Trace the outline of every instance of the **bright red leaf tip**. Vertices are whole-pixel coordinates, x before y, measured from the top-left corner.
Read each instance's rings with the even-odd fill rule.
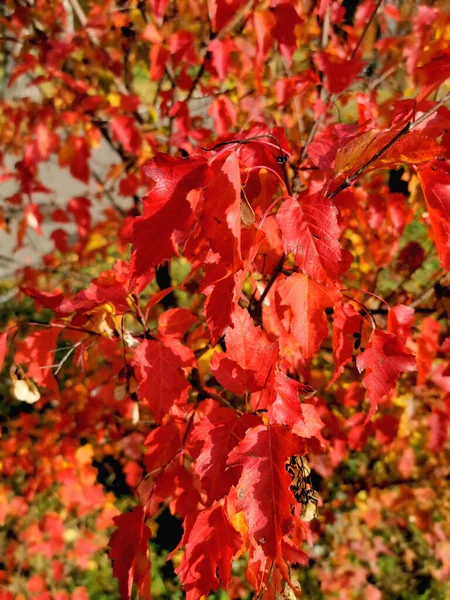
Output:
[[[131,263],[131,272],[132,280],[173,255],[176,251],[173,239],[174,232],[185,227],[192,213],[190,204],[187,198],[190,191],[203,187],[205,183],[208,170],[206,159],[198,156],[186,159],[172,157],[164,154],[159,154],[143,167],[144,175],[154,181],[155,185],[149,195],[144,198],[144,214],[136,219],[134,226],[132,239],[133,247]]]
[[[112,535],[110,541],[110,550],[109,555],[113,563],[113,575],[119,580],[119,588],[122,600],[131,600],[133,582],[137,586],[140,596],[140,600],[151,600],[150,583],[151,567],[149,553],[150,530],[144,521],[144,512],[142,506],[137,506],[130,512],[114,517],[114,522],[118,529]]]
[[[247,521],[249,534],[253,535],[257,543],[263,548],[265,555],[273,559],[278,559],[281,555],[281,539],[292,529],[291,505],[295,502],[289,487],[292,481],[285,468],[285,462],[289,456],[305,453],[306,447],[304,440],[293,434],[288,427],[277,425],[260,425],[247,431],[245,437],[231,452],[228,459],[228,466],[238,465],[242,466],[242,473],[237,486],[237,498],[236,507],[238,511],[243,511]]]
[[[358,355],[356,363],[359,372],[366,371],[362,382],[368,393],[370,408],[368,418],[373,415],[381,398],[382,398],[395,388],[397,380],[401,373],[416,370],[416,358],[405,347],[403,343],[396,335],[376,329],[372,334],[365,350]]]
[[[211,590],[215,591],[222,587],[226,589],[229,585],[231,577],[231,563],[234,556],[240,548],[242,542],[240,534],[232,527],[223,504],[215,504],[208,509],[195,513],[189,513],[186,517],[183,524],[184,532],[180,545],[184,547],[184,554],[180,566],[175,570],[183,584],[187,600],[198,600],[203,596],[207,596]]]
[[[215,377],[224,387],[237,394],[248,392],[255,392],[261,390],[268,385],[271,372],[278,355],[277,344],[268,342],[263,332],[260,328],[255,327],[248,311],[237,306],[232,316],[233,327],[228,328],[225,335],[226,353],[216,353],[211,363],[211,369]]]
[[[297,264],[303,272],[319,283],[325,283],[328,279],[336,280],[339,272],[339,266],[342,257],[339,241],[340,229],[337,219],[338,211],[331,201],[320,194],[315,194],[301,199],[300,201],[290,198],[284,202],[277,214],[277,220],[281,229],[284,249],[286,254],[292,253]]]

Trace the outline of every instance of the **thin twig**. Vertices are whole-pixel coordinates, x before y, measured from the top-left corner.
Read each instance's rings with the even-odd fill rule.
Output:
[[[267,580],[264,585],[262,589],[255,600],[261,600],[269,584],[273,573],[275,562],[273,561],[270,568]]]
[[[360,37],[357,44],[354,49],[351,56],[350,60],[353,60],[366,34],[379,8],[383,0],[378,0],[377,4],[369,20],[368,20]]]
[[[351,186],[354,181],[367,171],[369,167],[373,164],[391,148],[402,137],[416,128],[438,110],[438,108],[450,100],[450,91],[438,102],[434,106],[415,121],[410,121],[384,146],[379,150],[363,165],[347,178],[334,190],[326,194],[327,198],[332,199],[343,190]]]

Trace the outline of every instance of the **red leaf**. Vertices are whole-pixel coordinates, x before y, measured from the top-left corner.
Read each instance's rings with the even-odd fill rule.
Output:
[[[216,131],[218,137],[225,137],[230,131],[230,130],[235,128],[237,123],[237,112],[235,106],[227,96],[223,95],[214,98],[208,110],[208,114],[213,118]]]
[[[133,245],[131,268],[132,277],[135,278],[173,255],[176,249],[172,237],[175,231],[184,227],[191,216],[191,207],[187,197],[190,191],[205,185],[208,166],[204,157],[196,157],[187,159],[175,158],[163,154],[159,154],[144,166],[144,174],[156,183],[150,194],[144,199],[144,214],[136,219],[134,226],[132,239]]]
[[[223,161],[216,160],[211,168],[212,177],[204,191],[204,202],[201,220],[203,229],[210,242],[212,250],[220,255],[222,260],[231,265],[234,272],[241,266],[240,248],[241,228],[241,179],[238,159],[235,154],[231,154]]]
[[[450,77],[450,54],[447,49],[447,53],[438,55],[426,64],[416,69],[415,74],[422,87],[417,97],[417,101],[420,101],[424,99],[435,89],[441,85],[444,81]]]
[[[5,358],[7,350],[7,333],[2,333],[0,336],[0,372],[3,367],[3,365]]]
[[[293,197],[285,201],[277,214],[277,220],[281,229],[284,248],[286,254],[292,252],[300,269],[319,283],[325,283],[328,279],[336,280],[339,272],[339,264],[342,258],[339,241],[340,230],[337,219],[337,210],[330,200],[318,193],[301,199],[299,203]]]
[[[365,64],[357,55],[351,60],[346,60],[332,55],[325,52],[316,52],[314,55],[314,61],[320,71],[322,71],[326,76],[325,86],[331,94],[340,93],[347,89],[361,71]]]
[[[170,309],[161,314],[159,318],[159,331],[161,335],[174,337],[181,339],[190,327],[197,322],[196,316],[189,310],[182,308],[176,308],[174,309]]]
[[[90,157],[90,148],[87,140],[83,137],[71,135],[67,139],[59,153],[59,164],[63,167],[68,166],[73,177],[87,184],[89,182],[90,172],[88,161]]]
[[[292,493],[289,488],[291,482],[290,477],[285,468],[285,462],[289,456],[305,453],[305,445],[303,441],[291,433],[288,428],[280,425],[260,425],[247,431],[245,438],[229,453],[228,466],[240,465],[243,469],[237,488],[237,498],[236,507],[238,511],[243,511],[248,522],[249,534],[253,535],[268,557],[276,559],[281,557],[281,541],[284,535],[290,532],[292,525],[291,505],[294,501]]]
[[[276,20],[275,25],[272,31],[273,38],[278,42],[281,53],[289,66],[291,65],[292,57],[297,47],[297,38],[295,30],[296,26],[302,23],[302,20],[294,7],[291,3],[283,2],[277,2],[272,10]]]
[[[182,581],[187,600],[198,600],[203,596],[207,596],[211,590],[215,591],[222,587],[227,588],[230,583],[231,562],[241,545],[241,536],[232,526],[223,505],[215,503],[211,508],[195,513],[188,514],[183,522],[184,533],[180,545],[185,548],[181,564],[175,571]]]
[[[431,452],[436,453],[442,451],[448,438],[448,432],[450,419],[448,414],[444,411],[434,407],[429,418],[430,434],[428,446]]]
[[[111,535],[109,556],[112,560],[113,566],[113,575],[118,579],[120,592],[122,600],[130,600],[132,593],[133,582],[137,585],[141,600],[151,600],[150,585],[150,571],[149,544],[151,533],[144,521],[144,512],[142,506],[136,506],[132,512],[123,514],[113,518],[115,525],[119,528]]]
[[[239,419],[235,411],[224,407],[219,407],[203,418],[193,431],[190,438],[190,443],[194,444],[199,452],[196,458],[194,470],[201,480],[203,488],[207,494],[209,502],[220,499],[229,492],[231,487],[237,483],[241,469],[236,466],[226,468],[227,460],[231,451],[244,436],[248,428],[254,427],[262,422],[257,415],[245,415]]]
[[[253,12],[253,27],[255,32],[257,52],[256,57],[256,79],[258,87],[258,90],[262,95],[263,91],[261,77],[266,58],[273,45],[273,38],[272,31],[276,22],[274,14],[268,10],[258,10]]]
[[[412,307],[400,304],[389,310],[388,317],[388,333],[393,333],[404,343],[406,343],[407,338],[411,336],[411,327],[414,315],[414,308]]]
[[[345,365],[352,360],[356,339],[353,334],[360,334],[363,319],[359,312],[355,310],[351,304],[346,303],[341,305],[336,306],[334,311],[333,334],[333,354],[335,366],[334,374],[330,385],[334,383],[343,372]]]
[[[234,41],[230,39],[220,40],[222,39],[215,38],[208,44],[208,49],[212,56],[211,58],[211,62],[217,73],[218,78],[222,81],[224,81],[228,74],[230,55],[232,51],[236,49]]]
[[[208,10],[213,32],[218,33],[236,13],[242,6],[242,0],[207,0]]]
[[[181,441],[180,430],[173,419],[169,418],[158,427],[153,430],[147,437],[144,443],[146,450],[144,457],[145,466],[148,473],[152,472],[169,463],[175,456],[180,447]]]
[[[268,410],[268,416],[270,424],[288,425],[297,436],[306,438],[315,437],[322,441],[323,439],[320,432],[324,425],[316,408],[309,404],[301,404],[299,396],[309,392],[311,389],[297,381],[290,378],[281,371],[277,371],[275,377],[273,392],[275,397]]]
[[[372,334],[365,350],[358,355],[356,362],[359,373],[366,369],[362,382],[367,391],[371,407],[369,412],[368,419],[372,416],[378,405],[379,400],[395,388],[397,380],[401,373],[416,370],[416,358],[405,347],[403,343],[396,335],[376,329]]]
[[[417,338],[417,351],[418,385],[421,385],[425,383],[429,375],[433,360],[437,353],[439,345],[439,336],[441,327],[439,322],[427,316],[422,322],[420,328],[420,334]]]
[[[199,291],[207,296],[204,310],[206,319],[211,336],[211,344],[214,346],[220,338],[223,332],[232,322],[232,313],[237,301],[235,290],[235,278],[232,272],[223,262],[219,260],[219,255],[212,255],[206,261],[204,266],[205,276]]]
[[[141,147],[141,136],[139,130],[136,128],[134,120],[132,117],[120,115],[112,118],[111,121],[112,137],[122,145],[125,151],[133,154],[138,153]]]
[[[262,330],[254,326],[253,322],[247,310],[237,307],[232,316],[233,327],[228,328],[225,335],[226,353],[216,353],[211,363],[211,369],[215,377],[224,387],[237,394],[242,394],[246,392],[255,392],[263,389],[268,383],[269,378],[278,354],[277,344],[268,342]]]
[[[318,349],[322,340],[328,336],[329,331],[327,319],[325,313],[325,309],[332,306],[339,300],[340,294],[336,288],[323,286],[313,281],[303,274],[294,274],[281,282],[278,288],[282,304],[289,307],[291,314],[291,331],[299,344],[305,360],[309,360]]]
[[[155,16],[160,18],[164,17],[166,10],[170,0],[150,0],[150,3],[152,11]]]
[[[33,379],[37,385],[47,388],[54,392],[58,392],[58,386],[53,374],[51,366],[55,361],[55,356],[54,352],[57,339],[61,331],[58,327],[52,327],[51,328],[35,332],[29,335],[22,341],[18,345],[14,360],[18,364],[22,364],[27,366],[27,375]]]
[[[140,346],[135,352],[133,363],[137,370],[139,384],[138,391],[139,397],[145,399],[149,405],[155,420],[160,423],[165,414],[169,411],[175,401],[184,398],[190,386],[183,372],[182,367],[192,366],[195,359],[193,353],[174,338],[166,338],[162,340],[144,340]]]
[[[428,167],[418,170],[419,175],[429,214],[435,242],[442,267],[448,271],[450,268],[450,173],[440,169]]]

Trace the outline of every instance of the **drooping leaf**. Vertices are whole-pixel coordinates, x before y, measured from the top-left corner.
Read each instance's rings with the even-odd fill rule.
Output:
[[[242,473],[237,486],[236,510],[242,510],[248,523],[249,532],[263,549],[266,555],[274,560],[281,557],[281,543],[283,536],[291,530],[292,524],[290,508],[293,501],[293,495],[289,488],[291,480],[284,466],[288,456],[305,453],[305,442],[290,432],[288,427],[277,425],[260,425],[247,431],[243,440],[230,452],[228,466],[238,465],[242,466]]]
[[[112,560],[113,568],[113,575],[118,579],[120,592],[122,600],[131,600],[133,583],[137,586],[141,600],[151,600],[150,585],[150,575],[151,568],[149,555],[149,543],[151,535],[150,530],[144,521],[144,511],[142,506],[137,506],[132,511],[113,518],[114,522],[118,529],[112,535],[110,541],[110,550],[109,555]]]
[[[171,256],[176,252],[173,237],[175,231],[184,228],[191,215],[191,208],[188,198],[190,192],[205,185],[208,167],[206,161],[203,157],[196,157],[185,159],[171,157],[163,154],[159,154],[144,166],[144,175],[155,182],[153,189],[144,200],[144,214],[135,221],[132,238],[133,246],[131,265],[130,269],[132,278],[139,276]]]
[[[310,393],[311,389],[297,381],[289,377],[281,371],[276,371],[273,387],[273,399],[268,410],[268,419],[271,424],[287,425],[295,435],[306,438],[315,437],[323,442],[323,438],[320,432],[324,425],[317,410],[312,405],[300,402],[300,397]]]
[[[147,473],[153,472],[169,463],[175,456],[180,447],[181,439],[180,430],[174,420],[169,415],[169,418],[164,419],[163,423],[152,431],[147,437],[144,442],[146,450],[144,457],[144,461]]]
[[[333,281],[337,279],[341,257],[340,245],[338,240],[340,233],[337,218],[337,210],[330,200],[319,193],[303,198],[298,201],[291,197],[285,201],[277,214],[277,220],[281,229],[284,249],[286,254],[292,252],[300,269],[319,283],[324,283],[329,279]]]
[[[413,371],[417,369],[415,357],[405,347],[402,341],[396,335],[376,329],[372,334],[364,351],[357,356],[356,364],[359,372],[366,371],[362,382],[367,391],[370,404],[369,418],[374,414],[381,399],[394,389],[398,378],[404,372]]]
[[[212,359],[211,368],[214,375],[223,386],[237,394],[262,390],[267,384],[277,356],[277,345],[268,342],[263,332],[260,328],[255,327],[248,311],[237,306],[232,316],[233,327],[227,328],[225,335],[226,353],[216,353]]]
[[[141,136],[139,131],[136,127],[134,119],[128,116],[121,115],[119,116],[115,116],[111,121],[111,127],[113,135],[113,138],[120,142],[126,152],[135,153],[139,152],[141,145]]]
[[[328,324],[324,309],[334,306],[340,297],[340,292],[334,287],[327,287],[309,279],[306,275],[296,273],[282,281],[278,288],[282,304],[290,308],[291,318],[290,330],[295,337],[302,351],[305,360],[309,360],[318,349],[323,339],[328,336]]]
[[[215,503],[210,507],[199,512],[193,512],[187,515],[183,523],[184,533],[180,545],[185,548],[180,566],[175,570],[183,585],[187,600],[197,600],[222,586],[226,589],[229,585],[231,577],[231,563],[234,556],[241,546],[241,537],[231,524],[223,504]]]
[[[388,333],[392,333],[398,336],[398,337],[404,344],[411,335],[411,327],[413,322],[414,312],[414,308],[403,304],[399,304],[391,309],[388,314]]]
[[[211,342],[214,346],[222,335],[225,328],[231,324],[233,310],[237,302],[235,290],[235,278],[231,269],[220,260],[218,255],[210,255],[206,260],[204,268],[205,272],[205,277],[200,288],[200,292],[204,293],[207,297],[204,310],[206,319],[211,336]]]
[[[0,372],[3,367],[3,365],[5,358],[7,350],[7,332],[0,334]]]
[[[357,55],[352,60],[346,60],[342,58],[334,56],[326,52],[316,52],[314,55],[314,60],[317,66],[326,76],[325,86],[331,94],[336,94],[342,92],[353,83],[354,79],[358,76],[365,64]]]
[[[58,389],[58,385],[54,376],[52,366],[55,361],[55,352],[56,342],[61,330],[55,326],[50,328],[34,332],[18,344],[14,360],[17,364],[25,366],[28,377],[32,378],[36,384],[57,393]]]
[[[204,198],[201,221],[203,230],[209,240],[212,250],[220,255],[221,259],[236,271],[241,265],[240,247],[241,225],[240,207],[241,203],[241,181],[239,163],[236,154],[232,153],[224,161],[215,160],[211,167],[211,179],[204,191]]]
[[[195,315],[189,310],[182,308],[173,308],[175,309],[170,309],[162,313],[159,319],[159,332],[165,336],[172,336],[181,339],[186,332],[196,321]]]
[[[134,356],[133,364],[136,370],[139,383],[138,392],[139,397],[145,400],[149,405],[155,420],[159,423],[175,402],[184,398],[190,386],[183,372],[182,367],[189,367],[194,365],[194,356],[191,350],[184,346],[176,338],[166,338],[162,340],[144,340],[136,350]]]
[[[448,271],[450,268],[450,172],[438,168],[424,167],[418,171],[430,218],[435,243],[442,267]]]
[[[231,451],[244,436],[248,428],[254,427],[262,421],[255,415],[245,415],[239,418],[236,412],[226,407],[221,407],[214,410],[203,418],[195,427],[190,438],[190,443],[201,447],[196,457],[194,470],[201,480],[203,488],[206,492],[210,502],[221,499],[239,479],[241,469],[237,466],[227,467],[227,460]]]
[[[348,303],[336,306],[334,310],[333,333],[333,354],[335,366],[333,378],[330,384],[334,383],[343,372],[345,365],[352,361],[353,351],[361,346],[361,338],[363,317]]]

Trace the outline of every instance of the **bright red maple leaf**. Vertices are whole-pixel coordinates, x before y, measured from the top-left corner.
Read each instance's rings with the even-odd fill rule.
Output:
[[[211,507],[202,511],[188,514],[183,522],[184,534],[179,546],[184,546],[184,553],[180,566],[175,570],[183,584],[187,600],[198,600],[203,596],[208,595],[211,590],[216,591],[222,586],[226,589],[230,583],[231,573],[231,562],[241,545],[241,537],[231,524],[223,503],[214,503]]]
[[[144,175],[155,183],[154,187],[144,201],[144,214],[135,220],[132,239],[133,248],[130,272],[133,279],[173,255],[176,250],[173,238],[174,232],[183,228],[187,223],[192,213],[192,209],[187,197],[190,191],[200,188],[205,185],[208,168],[206,159],[200,156],[184,159],[171,157],[167,155],[159,154],[144,166]]]
[[[180,430],[175,421],[169,415],[169,418],[166,417],[161,425],[152,431],[147,437],[144,442],[146,448],[146,452],[144,456],[144,461],[148,474],[160,468],[169,463],[175,456],[180,447],[181,439]]]
[[[364,351],[357,356],[356,364],[359,372],[366,371],[362,382],[368,393],[370,408],[368,418],[373,415],[380,400],[395,388],[398,377],[404,372],[413,371],[417,369],[415,357],[406,348],[397,335],[376,329],[372,334]]]
[[[262,424],[247,431],[245,437],[230,453],[227,462],[229,466],[238,465],[242,466],[242,473],[237,486],[237,495],[236,508],[243,511],[247,521],[249,534],[253,535],[268,557],[274,560],[281,560],[281,540],[292,528],[291,509],[294,499],[290,489],[291,479],[285,468],[285,463],[289,456],[305,453],[306,448],[304,440],[293,434],[288,427],[277,425],[266,426]]]
[[[289,377],[281,371],[277,371],[275,375],[273,387],[273,399],[268,410],[268,419],[271,424],[288,425],[292,432],[300,437],[308,438],[315,437],[324,443],[323,437],[320,432],[324,425],[316,408],[309,404],[301,403],[300,396],[309,394],[311,389],[297,381]]]
[[[240,207],[241,203],[241,180],[239,162],[235,153],[231,153],[223,160],[216,159],[211,166],[211,178],[204,192],[201,220],[203,230],[210,243],[212,250],[220,255],[221,259],[236,271],[241,265],[240,245],[241,223]]]
[[[325,309],[334,306],[340,297],[340,293],[336,287],[329,287],[319,284],[300,273],[296,273],[281,282],[278,286],[277,290],[281,298],[282,305],[289,307],[291,318],[290,329],[301,349],[305,360],[309,360],[318,349],[323,339],[328,336],[329,330]]]
[[[52,366],[55,361],[55,356],[54,352],[56,345],[57,338],[59,337],[61,330],[55,326],[47,329],[35,332],[29,335],[26,339],[21,341],[17,348],[15,356],[15,362],[27,366],[27,375],[33,379],[37,385],[44,387],[56,393],[58,392],[58,385],[53,373]]]
[[[195,464],[194,471],[201,478],[203,488],[206,492],[209,502],[220,499],[229,492],[231,487],[237,483],[241,470],[238,466],[227,467],[227,460],[231,450],[235,447],[244,436],[247,429],[254,427],[261,423],[261,419],[256,415],[245,415],[240,417],[231,409],[220,406],[204,417],[195,427],[190,437],[190,443],[194,448]]]
[[[290,198],[284,202],[277,214],[277,220],[281,229],[284,249],[286,254],[292,252],[296,262],[300,269],[319,283],[325,283],[328,279],[336,281],[339,271],[339,265],[342,257],[339,241],[340,229],[337,219],[337,210],[331,201],[320,194],[315,194],[297,200]]]
[[[261,390],[267,385],[278,354],[277,344],[268,342],[263,332],[260,328],[255,327],[247,310],[237,307],[232,316],[233,326],[227,329],[225,335],[226,353],[215,354],[211,363],[211,370],[218,381],[226,388],[235,393],[254,392]]]
[[[151,600],[150,583],[151,568],[149,555],[149,543],[151,535],[150,530],[144,522],[144,511],[142,506],[137,506],[130,512],[114,517],[114,523],[118,528],[112,535],[109,543],[110,547],[109,555],[112,560],[114,576],[118,579],[121,596],[123,600],[131,600],[133,583],[137,586],[141,600]]]
[[[185,398],[187,391],[190,386],[181,368],[194,366],[194,356],[191,350],[182,344],[175,338],[164,338],[160,340],[144,340],[140,346],[135,352],[133,362],[136,369],[139,383],[138,392],[139,397],[145,400],[149,405],[155,419],[159,424],[162,419],[176,401]]]
[[[333,377],[330,385],[336,381],[343,372],[345,365],[351,361],[355,347],[355,343],[358,338],[361,343],[361,338],[363,319],[359,312],[355,310],[349,302],[336,306],[334,310],[333,333],[333,355],[335,364]]]
[[[430,218],[433,233],[438,253],[442,267],[448,271],[450,268],[450,174],[448,171],[434,167],[424,167],[418,171]]]
[[[236,285],[235,277],[231,268],[219,260],[219,255],[211,254],[207,257],[204,267],[205,277],[200,288],[200,292],[204,293],[207,297],[205,303],[204,311],[211,337],[212,346],[216,344],[222,335],[225,328],[231,324],[233,310],[237,302]]]

